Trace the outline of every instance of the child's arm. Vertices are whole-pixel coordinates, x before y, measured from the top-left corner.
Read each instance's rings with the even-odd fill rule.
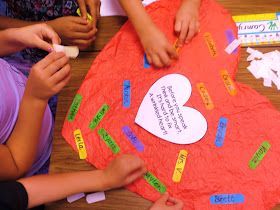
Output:
[[[176,15],[175,25],[174,29],[177,34],[178,34],[179,38],[178,46],[181,47],[183,46],[185,42],[189,42],[198,31],[199,29],[199,19],[198,21],[199,15],[199,9],[201,0],[181,0],[181,5]]]
[[[32,165],[37,153],[38,142],[43,118],[47,103],[49,98],[60,91],[70,79],[70,66],[68,63],[68,59],[64,53],[59,53],[53,52],[32,67],[22,100],[20,106],[17,121],[13,130],[5,145],[0,145],[0,180],[12,180],[21,177],[29,170]]]
[[[158,199],[150,209],[151,210],[183,210],[183,202],[181,200],[171,197],[170,197],[168,193],[166,193],[159,199]],[[171,205],[172,204],[174,205]]]
[[[53,44],[59,44],[61,41],[59,37],[54,31],[53,29],[45,24],[38,24],[34,25],[20,28],[13,28],[2,31],[0,31],[0,56],[3,56],[8,55],[12,53],[17,52],[25,48],[38,48],[42,49],[46,51],[51,51],[52,49],[52,45],[44,40],[44,39],[51,40]]]
[[[18,28],[27,26],[32,25],[39,23],[40,22],[30,21],[26,21],[18,19],[8,17],[4,16],[0,16],[0,30],[4,30],[10,28]]]
[[[146,169],[142,160],[136,156],[130,155],[125,155],[117,157],[113,160],[105,170],[99,170],[78,172],[61,174],[57,174],[37,176],[26,178],[19,180],[24,186],[28,194],[28,208],[30,208],[42,204],[58,200],[65,198],[70,195],[83,192],[88,192],[103,191],[127,185],[131,183],[135,180],[142,176],[146,171]]]
[[[147,55],[148,62],[158,67],[167,66],[171,64],[171,59],[175,58],[176,60],[177,55],[175,50],[172,45],[165,36],[158,28],[151,19],[145,10],[140,0],[119,0],[119,1],[126,12],[136,31],[139,37],[145,51]]]

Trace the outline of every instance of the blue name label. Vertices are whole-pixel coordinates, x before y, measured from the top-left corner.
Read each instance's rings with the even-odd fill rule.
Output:
[[[141,142],[132,131],[128,126],[124,126],[123,128],[122,126],[122,130],[124,134],[125,134],[128,139],[139,152],[142,152],[144,150],[144,146]]]
[[[146,52],[144,55],[144,68],[150,68],[151,66],[148,61],[147,59]]]
[[[128,108],[130,107],[131,101],[131,89],[130,80],[124,80],[123,85],[123,107]]]
[[[210,198],[210,203],[213,204],[233,204],[244,203],[244,196],[241,194],[221,194],[219,195],[212,195]]]
[[[221,117],[219,122],[217,131],[216,135],[215,144],[217,147],[222,147],[224,143],[225,133],[226,135],[227,121],[229,120],[225,119],[227,118]]]

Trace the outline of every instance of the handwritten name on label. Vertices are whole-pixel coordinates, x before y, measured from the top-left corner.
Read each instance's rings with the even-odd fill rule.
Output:
[[[130,80],[124,80],[123,85],[123,107],[128,108],[130,107],[131,99],[131,87]]]
[[[188,153],[186,150],[180,150],[180,153],[179,153],[175,168],[172,179],[175,183],[176,181],[177,183],[181,181],[181,179],[184,169]]]
[[[235,84],[231,78],[228,72],[226,71],[228,70],[221,70],[220,73],[222,79],[224,83],[227,90],[231,96],[235,96],[237,94],[237,90]]]
[[[214,109],[214,104],[204,84],[205,83],[198,83],[197,86],[199,92],[202,98],[204,104],[206,108],[206,109],[210,110]]]
[[[98,133],[102,139],[103,139],[107,146],[111,149],[114,154],[115,154],[119,153],[120,149],[120,147],[118,145],[113,139],[105,130],[105,129],[102,128],[98,130]]]
[[[271,146],[269,142],[265,141],[266,142],[263,142],[259,149],[257,151],[254,155],[252,159],[249,162],[249,166],[251,169],[255,169],[260,163],[261,161],[264,157],[268,151]]]
[[[204,35],[204,39],[207,45],[211,56],[213,57],[217,57],[217,53],[218,55],[216,45],[213,39],[211,34],[208,32],[207,31]]]
[[[106,104],[104,104],[99,110],[93,119],[90,123],[89,128],[91,129],[95,129],[99,123],[103,118],[105,114],[106,114],[109,109],[109,106]]]
[[[82,136],[81,130],[79,129],[78,129],[74,131],[74,136],[77,148],[78,148],[79,154],[80,159],[86,159],[87,155],[86,147],[84,141],[83,137]]]
[[[228,120],[225,118],[221,117],[219,121],[218,127],[216,135],[215,144],[218,147],[222,147],[224,142],[225,134],[226,134],[227,122]]]
[[[148,55],[144,54],[144,68],[150,68],[151,66],[148,61],[147,56]]]
[[[144,145],[142,143],[136,136],[128,126],[124,126],[122,129],[123,133],[125,134],[128,139],[134,146],[139,152],[143,152],[144,148]]]
[[[82,96],[80,94],[76,94],[75,98],[74,99],[70,108],[70,110],[68,114],[67,119],[69,122],[73,122],[75,117],[77,113],[79,108],[82,101]]]
[[[147,172],[144,176],[144,179],[159,192],[162,193],[166,192],[166,188],[165,185],[160,182],[151,172]]]
[[[210,198],[210,203],[213,204],[233,204],[244,203],[244,199],[245,200],[243,195],[241,194],[220,194],[218,195],[212,195]]]

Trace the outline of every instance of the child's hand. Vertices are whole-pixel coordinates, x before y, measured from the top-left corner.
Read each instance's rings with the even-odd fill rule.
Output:
[[[89,22],[81,17],[67,16],[66,17],[62,17],[49,21],[48,22],[49,25],[53,27],[56,32],[58,33],[61,38],[64,45],[73,45],[77,46],[81,49],[85,49],[89,47],[95,39],[95,35],[97,31],[96,27],[92,24],[94,23]]]
[[[165,67],[170,65],[172,59],[177,59],[178,56],[175,49],[174,48],[169,42],[163,33],[155,26],[150,26],[152,27],[147,27],[147,31],[141,36],[140,36],[142,44],[147,56],[147,58],[150,64],[152,64],[157,67]]]
[[[96,24],[96,19],[100,17],[100,0],[77,0],[79,5],[80,11],[81,9],[81,14],[84,19],[87,19],[87,7],[89,10],[89,14],[91,15],[95,22]]]
[[[31,98],[40,100],[41,101],[47,102],[50,97],[56,94],[67,84],[70,79],[70,72],[71,68],[68,63],[69,59],[65,55],[65,54],[61,52],[57,53],[56,52],[52,52],[43,59],[34,65],[32,68],[26,85],[25,94],[28,94]]]
[[[24,48],[39,48],[43,50],[48,51],[50,52],[52,49],[52,45],[46,41],[50,41],[54,44],[60,44],[61,41],[58,35],[51,27],[46,24],[36,24],[34,25],[28,26],[20,28],[16,28],[14,33],[12,34],[15,36],[15,40],[18,40],[19,44]]]
[[[181,47],[183,46],[185,42],[189,42],[193,37],[199,30],[199,22],[198,18],[199,16],[199,12],[200,0],[182,0],[181,6],[180,7],[177,13],[176,17],[174,31],[178,34],[179,38],[178,42],[178,46]]]
[[[150,209],[151,210],[182,210],[183,208],[183,202],[181,200],[170,197],[168,193],[166,193],[159,199],[158,199]],[[172,205],[168,204],[168,202],[174,204]]]
[[[142,176],[146,173],[146,169],[144,165],[144,162],[138,157],[134,155],[121,155],[123,156],[116,157],[107,167],[104,171],[104,179],[106,183],[108,183],[106,188],[108,188],[108,189],[121,187],[127,185],[131,183]]]

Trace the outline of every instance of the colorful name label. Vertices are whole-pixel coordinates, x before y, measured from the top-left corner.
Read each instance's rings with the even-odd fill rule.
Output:
[[[87,18],[89,21],[93,21],[93,20],[92,16],[88,13],[87,14]],[[81,16],[81,12],[79,7],[76,11],[76,13],[80,16]]]
[[[216,45],[213,39],[211,34],[208,32],[207,31],[204,35],[204,39],[207,45],[211,56],[213,57],[217,57],[217,53],[218,55]]]
[[[82,101],[82,96],[80,94],[76,94],[76,95],[73,101],[68,114],[67,119],[69,122],[73,122],[75,117],[77,113],[79,108]]]
[[[214,104],[204,84],[205,83],[198,83],[197,86],[199,92],[202,98],[204,104],[207,110],[211,110],[214,109]]]
[[[177,38],[174,43],[173,46],[177,53],[179,53],[180,48],[181,49],[178,45],[178,43],[179,39]]]
[[[251,159],[249,163],[249,167],[252,169],[255,169],[260,163],[268,151],[271,146],[269,142],[265,141],[266,142],[263,142],[259,149],[257,151],[254,155],[252,159]]]
[[[227,38],[228,44],[232,43],[235,39],[233,31],[230,29],[226,30],[225,33]],[[237,49],[236,48],[233,52],[233,54],[236,54],[237,53]]]
[[[231,96],[235,96],[237,94],[237,90],[235,84],[231,78],[228,72],[226,71],[228,70],[221,70],[220,73],[222,79],[224,83],[227,90]]]
[[[218,195],[212,195],[210,198],[210,203],[213,204],[233,204],[244,203],[244,199],[245,200],[243,195],[241,194],[220,194]]]
[[[218,147],[222,147],[224,143],[224,140],[226,132],[227,124],[228,120],[226,118],[222,117],[221,117],[219,121],[218,127],[216,135],[215,144]]]
[[[111,149],[114,154],[115,154],[119,153],[120,149],[120,147],[118,145],[113,139],[106,131],[106,130],[102,128],[98,130],[98,133],[102,139],[103,139],[107,146]]]
[[[131,101],[131,85],[130,80],[124,80],[123,85],[123,107],[128,108],[130,107]]]
[[[98,112],[90,123],[89,128],[91,129],[95,129],[109,109],[109,106],[106,104],[104,104],[99,110]]]
[[[78,129],[74,131],[74,136],[77,148],[78,148],[79,155],[80,159],[86,159],[87,155],[86,147],[84,141],[83,137],[82,136],[81,130],[79,129]]]
[[[128,126],[124,126],[122,129],[123,133],[125,134],[128,139],[139,152],[143,152],[144,150],[144,145],[142,143],[136,136]]]
[[[181,181],[182,176],[186,162],[187,157],[188,153],[186,150],[181,150],[178,156],[178,157],[175,168],[173,175],[172,180],[177,183]]]
[[[148,172],[144,175],[144,179],[159,192],[161,193],[165,193],[166,192],[166,188],[165,185],[160,182],[152,173]]]
[[[150,68],[151,66],[148,61],[146,53],[144,55],[144,68]]]

